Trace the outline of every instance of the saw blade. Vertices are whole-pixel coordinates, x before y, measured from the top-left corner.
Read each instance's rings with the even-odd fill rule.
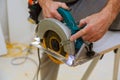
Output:
[[[59,43],[61,43],[61,41],[60,37],[57,35],[58,34],[52,31],[48,31],[45,35],[43,41],[43,43],[45,48],[48,48],[54,51],[58,54],[66,58],[67,58],[67,55],[69,55],[65,52],[63,46]],[[60,64],[63,63],[54,57],[50,55],[48,55],[50,59],[56,63]]]

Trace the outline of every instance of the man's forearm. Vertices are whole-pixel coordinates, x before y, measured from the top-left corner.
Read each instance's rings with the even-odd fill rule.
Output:
[[[109,9],[107,11],[112,13],[114,18],[117,16],[120,11],[120,0],[109,0],[105,8],[105,9]]]
[[[111,5],[112,7],[113,12],[118,13],[120,12],[120,0],[109,0],[108,5]]]
[[[47,0],[38,0],[41,7],[43,4],[44,2],[45,4]]]

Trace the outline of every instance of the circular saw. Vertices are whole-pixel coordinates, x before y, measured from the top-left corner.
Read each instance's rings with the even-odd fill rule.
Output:
[[[39,38],[40,39],[35,41],[37,42],[34,42],[31,44],[37,47],[44,51],[44,53],[48,54],[49,58],[54,62],[58,64],[64,63],[71,66],[75,66],[83,63],[89,60],[95,56],[96,56],[95,53],[92,49],[93,44],[92,43],[88,43],[82,40],[82,38],[79,38],[73,42],[72,42],[69,40],[71,36],[72,35],[76,33],[78,31],[82,29],[80,28],[78,28],[76,23],[74,19],[69,11],[62,8],[58,8],[58,12],[60,13],[63,18],[63,21],[60,21],[52,18],[48,18],[44,19],[39,22],[37,27],[36,30],[36,34],[37,38]]]

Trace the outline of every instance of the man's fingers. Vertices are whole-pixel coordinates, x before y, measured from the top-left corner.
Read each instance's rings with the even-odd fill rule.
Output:
[[[84,28],[73,35],[71,36],[70,40],[73,41],[80,37],[81,37],[87,33],[87,29],[86,26],[87,28],[86,24],[87,24],[85,19],[81,19],[83,20],[80,20],[79,25],[79,27],[83,27]]]
[[[55,13],[53,14],[55,18],[61,21],[62,20],[63,20],[62,16],[57,12],[59,11],[55,11]]]
[[[70,9],[65,3],[61,3],[60,7],[64,8],[65,9],[70,10]]]
[[[87,33],[87,28],[85,28],[79,31],[73,35],[71,36],[70,41],[73,41],[81,37]]]
[[[62,16],[59,14],[57,10],[52,10],[54,11],[51,11],[52,16],[57,19],[61,21],[62,20],[63,20]],[[58,2],[55,4],[58,4],[57,8],[58,7],[59,8],[60,7],[68,10],[70,8],[64,3]]]
[[[79,23],[79,27],[82,27],[87,24],[85,19],[81,19]]]
[[[59,2],[58,3],[58,7],[59,7],[69,10],[70,9],[65,3]]]

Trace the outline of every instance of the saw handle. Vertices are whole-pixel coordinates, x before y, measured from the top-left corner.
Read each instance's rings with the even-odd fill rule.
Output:
[[[66,24],[68,27],[72,32],[72,34],[76,33],[79,29],[77,26],[77,25],[74,19],[71,14],[68,10],[62,8],[58,8],[58,11],[63,18],[63,22],[66,23]]]
[[[63,18],[63,22],[66,23],[67,27],[71,30],[72,34],[71,35],[75,34],[77,32],[81,29],[83,28],[78,28],[76,23],[70,12],[67,10],[62,8],[58,8],[58,12],[60,13]],[[75,47],[77,51],[79,50],[84,42],[82,39],[83,38],[78,38],[75,42]]]

